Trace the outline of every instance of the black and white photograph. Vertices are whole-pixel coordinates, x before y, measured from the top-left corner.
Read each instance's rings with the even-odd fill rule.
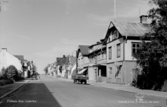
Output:
[[[0,0],[0,107],[167,107],[167,0]]]

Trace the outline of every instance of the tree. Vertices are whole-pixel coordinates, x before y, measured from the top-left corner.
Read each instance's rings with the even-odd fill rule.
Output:
[[[44,69],[46,76],[48,73],[48,67],[47,65]]]
[[[139,88],[159,90],[161,90],[164,83],[167,79],[167,37],[167,0],[151,0],[150,3],[151,4],[155,5],[157,7],[152,8],[149,12],[148,16],[152,19],[151,27],[151,31],[145,35],[142,39],[143,40],[141,48],[139,54],[138,53],[135,57],[137,58],[137,63],[142,67],[142,71],[141,75],[138,75],[136,83],[136,86]],[[148,40],[149,38],[150,42],[145,42],[145,40]]]
[[[18,71],[15,66],[11,65],[6,69],[6,76],[7,78],[11,78],[16,79],[18,75]]]

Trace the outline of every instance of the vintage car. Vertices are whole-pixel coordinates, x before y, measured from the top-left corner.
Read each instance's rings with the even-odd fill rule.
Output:
[[[75,84],[76,83],[80,83],[83,84],[81,83],[87,84],[88,76],[86,75],[81,74],[77,74],[73,76],[72,77],[72,78]]]

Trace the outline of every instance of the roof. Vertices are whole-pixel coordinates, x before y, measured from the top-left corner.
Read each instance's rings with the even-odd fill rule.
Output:
[[[106,45],[100,45],[100,46],[95,49],[95,50],[90,53],[89,54],[89,55],[98,51],[102,49],[106,49]]]
[[[58,57],[57,59],[57,63],[56,61],[57,65],[63,65],[68,64],[68,60],[69,62],[68,57]]]
[[[94,46],[102,44],[103,43],[98,42],[94,44],[89,46],[89,48],[92,48]]]
[[[150,24],[141,23],[137,23],[125,22],[121,22],[113,21],[110,23],[114,24],[112,25],[116,27],[116,28],[122,36],[143,36],[151,30]]]
[[[24,56],[22,55],[13,55],[21,61],[24,61]]]
[[[79,48],[82,55],[88,55],[89,53],[89,46],[85,45],[79,45]]]

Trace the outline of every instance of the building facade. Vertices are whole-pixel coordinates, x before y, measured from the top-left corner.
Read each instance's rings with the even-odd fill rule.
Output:
[[[85,74],[88,74],[89,58],[88,59],[89,50],[89,46],[85,45],[79,45],[76,53],[76,59],[77,57],[76,62],[76,69],[77,73],[82,73],[79,71],[84,71]]]
[[[136,59],[134,56],[139,51],[141,43],[142,42],[140,38],[150,31],[150,27],[149,24],[137,23],[116,22],[115,22],[113,22],[115,21],[111,22],[105,38],[104,43],[106,45],[107,53],[107,82],[111,83],[124,84],[131,84],[132,81],[135,74],[134,75],[134,70],[137,66]]]
[[[89,62],[88,73],[90,80],[92,80],[98,82],[106,82],[107,80],[106,64],[106,46],[102,45],[102,43],[98,42],[97,43],[97,44],[92,45],[89,47],[90,51],[89,56]]]

